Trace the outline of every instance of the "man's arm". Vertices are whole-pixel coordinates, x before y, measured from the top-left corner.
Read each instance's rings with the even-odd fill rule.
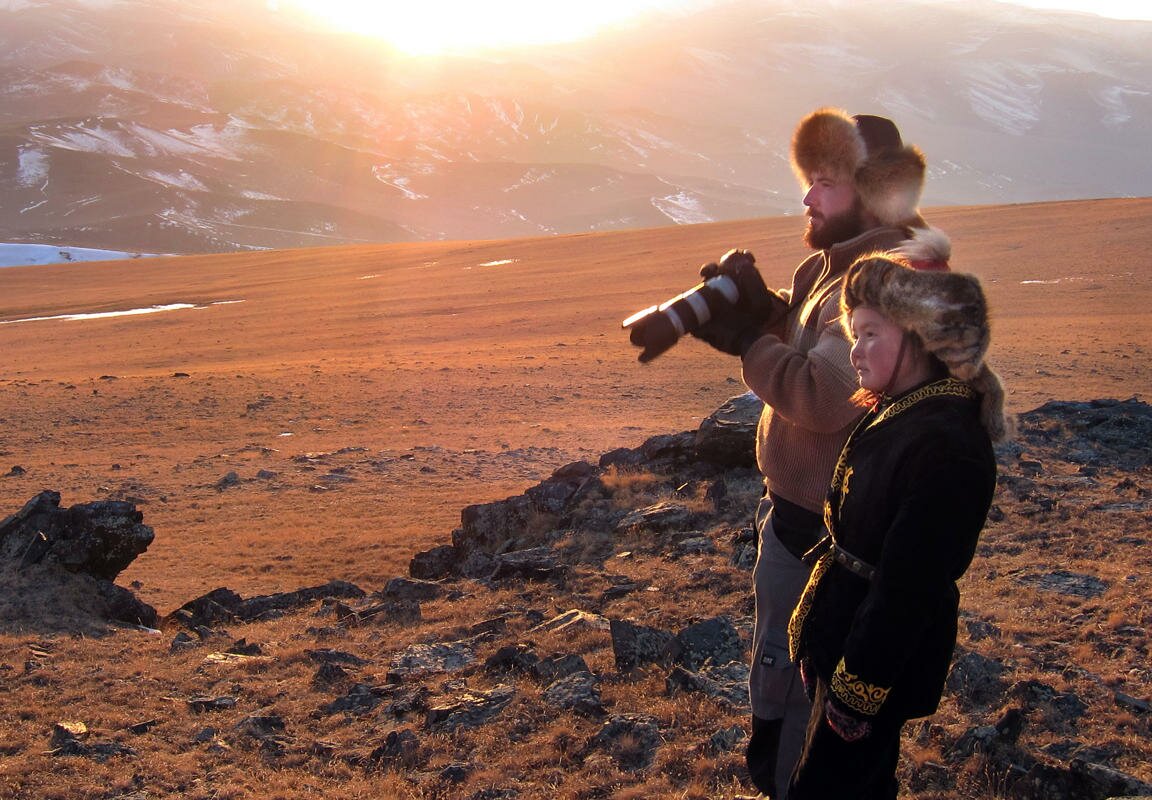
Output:
[[[830,433],[843,429],[859,416],[861,410],[848,401],[858,388],[857,376],[849,361],[850,346],[838,322],[838,291],[826,304],[820,316],[822,331],[816,345],[804,354],[771,333],[761,337],[752,344],[743,357],[743,380],[750,389],[777,413],[793,424],[815,432]],[[833,307],[837,314],[830,314]]]

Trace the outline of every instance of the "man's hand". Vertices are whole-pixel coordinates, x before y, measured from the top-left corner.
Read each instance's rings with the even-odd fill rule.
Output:
[[[788,303],[778,295],[767,288],[759,271],[755,266],[755,258],[750,251],[742,249],[731,249],[717,263],[713,262],[703,265],[700,269],[700,274],[705,280],[722,275],[731,278],[738,288],[739,296],[735,308],[766,323],[768,330],[777,327],[782,321],[788,310]]]
[[[706,342],[718,350],[742,358],[756,341],[766,333],[764,321],[725,302],[724,310],[717,310],[716,316],[710,321],[690,333],[695,337]]]

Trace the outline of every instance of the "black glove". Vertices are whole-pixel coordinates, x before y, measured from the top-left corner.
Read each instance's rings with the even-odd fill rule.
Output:
[[[740,310],[738,306],[733,306],[725,301],[722,310],[718,310],[714,318],[690,333],[695,337],[706,342],[719,351],[743,358],[753,344],[767,332],[764,320],[745,311]]]
[[[759,271],[755,266],[755,258],[750,251],[742,249],[731,249],[716,263],[707,263],[700,268],[700,276],[706,280],[721,275],[729,276],[735,283],[740,294],[735,308],[764,320],[770,325],[774,324],[788,311],[788,304],[778,295],[767,288]]]
[[[825,719],[830,728],[843,740],[850,743],[864,738],[871,733],[871,723],[837,700],[830,694],[825,702],[824,711]]]

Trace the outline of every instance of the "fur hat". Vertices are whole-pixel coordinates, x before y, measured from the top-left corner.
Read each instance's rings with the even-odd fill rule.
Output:
[[[841,300],[842,322],[847,327],[849,312],[862,305],[873,308],[899,326],[916,334],[926,350],[940,360],[952,376],[971,385],[982,397],[982,421],[994,442],[1005,438],[1007,431],[1003,410],[1004,392],[999,378],[984,361],[990,340],[987,304],[980,283],[974,276],[953,272],[915,270],[901,261],[884,254],[859,258],[846,273]]]
[[[918,206],[924,183],[926,164],[923,154],[915,146],[905,145],[895,124],[887,118],[869,115],[849,116],[844,110],[822,107],[804,118],[794,132],[791,149],[792,168],[802,186],[809,186],[813,173],[820,172],[854,184],[864,209],[874,215],[882,225],[924,227]]]

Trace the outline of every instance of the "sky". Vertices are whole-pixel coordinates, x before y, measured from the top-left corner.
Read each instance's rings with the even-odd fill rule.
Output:
[[[731,0],[580,0],[560,3],[541,0],[371,0],[265,0],[271,8],[298,9],[336,28],[380,37],[402,51],[417,54],[437,54],[520,45],[545,45],[589,37],[606,27],[655,11],[674,12],[721,4]],[[1041,9],[1076,11],[1121,19],[1152,20],[1152,0],[1008,0],[1016,4]],[[936,2],[968,2],[964,0],[936,0]],[[884,0],[866,0],[879,6]]]
[[[1139,20],[1152,20],[1152,3],[1147,0],[1118,0],[1104,1],[1066,0],[1062,3],[1058,0],[1014,0],[1016,4],[1038,8],[1075,11],[1120,19]]]

